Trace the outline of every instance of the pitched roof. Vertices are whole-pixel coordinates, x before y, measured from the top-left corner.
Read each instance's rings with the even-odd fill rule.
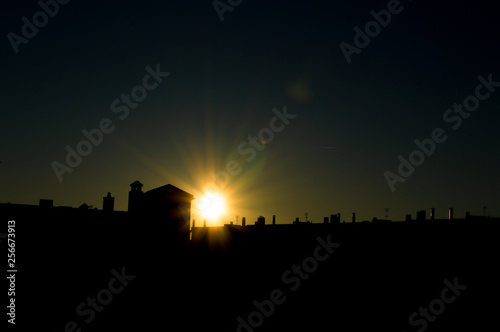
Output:
[[[170,184],[169,184],[156,188],[150,190],[145,193],[147,195],[154,195],[152,196],[161,195],[168,195],[179,196],[187,198],[192,200],[196,198],[193,195],[186,192]]]

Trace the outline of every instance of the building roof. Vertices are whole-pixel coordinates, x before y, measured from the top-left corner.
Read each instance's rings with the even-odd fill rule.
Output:
[[[143,186],[144,185],[137,180],[135,181],[131,184],[129,185],[132,187],[137,187],[142,188]]]
[[[170,184],[169,184],[150,190],[146,192],[146,195],[151,196],[163,196],[167,195],[170,196],[183,197],[191,200],[195,199],[194,195],[188,193]]]

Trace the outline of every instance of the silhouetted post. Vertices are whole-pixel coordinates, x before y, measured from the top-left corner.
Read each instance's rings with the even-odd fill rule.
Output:
[[[356,215],[356,214],[354,211],[352,214],[352,223],[355,223]]]
[[[449,220],[453,220],[453,208],[449,208]]]
[[[431,220],[434,220],[435,218],[435,208],[431,208],[430,217]]]
[[[272,225],[275,225],[276,221],[276,217],[277,216],[273,215]]]
[[[242,226],[246,226],[246,217],[243,217],[242,220]]]
[[[336,215],[332,214],[330,216],[330,223],[333,224],[334,224],[335,220],[335,216]]]

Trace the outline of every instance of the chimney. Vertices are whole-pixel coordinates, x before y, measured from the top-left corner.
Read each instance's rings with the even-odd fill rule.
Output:
[[[422,211],[417,211],[417,221],[424,221],[426,218],[425,214],[425,210],[420,210]]]
[[[435,208],[431,208],[430,217],[431,220],[434,220],[435,218]]]
[[[449,220],[453,220],[453,208],[449,208]]]
[[[131,189],[129,193],[128,210],[130,212],[137,212],[142,210],[143,206],[143,194],[142,190],[143,184],[138,181],[135,181],[131,184],[130,185]]]
[[[354,211],[352,214],[352,223],[355,223],[356,215],[356,214]]]
[[[328,224],[329,220],[329,218],[328,217],[324,217],[324,224]]]
[[[411,218],[411,214],[406,214],[406,219],[404,220],[408,222],[412,220]]]
[[[277,216],[273,215],[272,225],[275,225],[276,221],[276,217]]]
[[[106,197],[103,197],[103,211],[112,212],[114,209],[114,197],[111,197],[111,193],[109,192],[108,192]]]
[[[243,217],[242,220],[242,226],[246,226],[246,217]]]

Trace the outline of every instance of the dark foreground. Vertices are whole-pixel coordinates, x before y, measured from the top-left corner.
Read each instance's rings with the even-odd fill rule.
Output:
[[[34,326],[46,331],[117,331],[126,330],[149,331],[299,331],[449,331],[460,330],[479,331],[495,328],[498,309],[498,259],[499,245],[496,220],[466,220],[378,224],[320,224],[277,226],[267,225],[262,233],[251,227],[228,227],[214,230],[209,234],[198,233],[195,241],[181,246],[166,237],[161,223],[111,217],[106,220],[83,217],[68,221],[60,218],[44,219],[44,214],[34,215],[1,216],[16,218],[16,330],[26,331]],[[7,247],[5,241],[0,238],[2,251],[6,257]],[[4,294],[3,308],[9,301]],[[9,317],[3,314],[5,323]]]

